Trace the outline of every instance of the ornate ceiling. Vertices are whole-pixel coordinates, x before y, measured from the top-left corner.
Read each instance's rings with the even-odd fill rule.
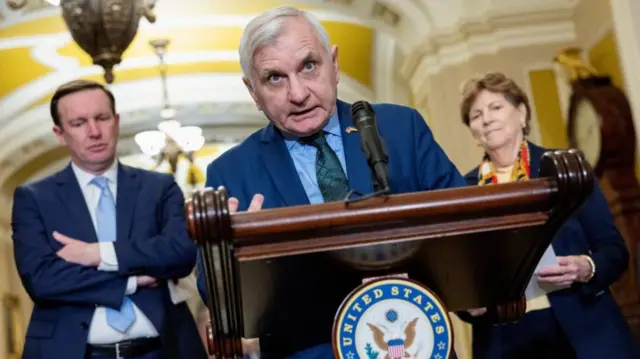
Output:
[[[418,103],[427,95],[423,87],[424,78],[449,66],[463,62],[476,55],[522,45],[566,41],[574,37],[571,13],[577,0],[346,0],[275,1],[229,0],[158,0],[155,9],[157,20],[155,25],[141,19],[139,33],[115,71],[116,81],[111,87],[119,100],[118,109],[122,114],[124,139],[120,150],[124,154],[136,151],[129,136],[142,129],[153,128],[159,119],[161,91],[157,68],[157,59],[147,42],[165,36],[172,40],[166,60],[169,66],[168,86],[171,102],[179,108],[180,121],[201,126],[209,140],[236,140],[264,124],[264,119],[252,103],[240,79],[237,46],[243,26],[256,14],[266,9],[286,2],[313,11],[328,29],[332,41],[340,46],[341,70],[340,96],[347,101],[362,99],[373,101],[409,101],[396,96],[398,86],[408,88]],[[50,133],[51,124],[47,106],[50,95],[60,83],[77,78],[102,79],[102,69],[91,65],[91,60],[72,40],[60,16],[60,10],[43,0],[31,0],[23,10],[12,11],[0,0],[0,129],[0,187],[7,191],[65,156]]]

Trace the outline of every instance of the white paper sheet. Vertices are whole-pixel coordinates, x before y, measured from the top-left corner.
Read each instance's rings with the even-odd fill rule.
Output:
[[[539,272],[541,268],[558,265],[557,258],[552,246],[550,245],[546,250],[537,266],[529,283],[525,291],[525,296],[527,300],[533,299],[561,289],[567,288],[569,286],[561,286],[538,281]]]

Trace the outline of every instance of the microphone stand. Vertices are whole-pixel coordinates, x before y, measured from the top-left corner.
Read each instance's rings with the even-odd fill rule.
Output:
[[[382,139],[379,135],[375,119],[375,112],[370,104],[365,101],[358,101],[351,106],[352,120],[357,130],[362,132],[361,139],[361,147],[371,171],[373,192],[367,195],[363,195],[354,190],[349,191],[345,199],[347,204],[361,201],[390,193],[389,177],[387,165],[388,163],[388,156]],[[354,193],[360,196],[357,198],[353,198]]]
[[[390,194],[390,189],[388,186],[384,186],[381,181],[376,174],[371,165],[370,166],[372,179],[373,191],[371,194],[363,195],[357,191],[353,190],[349,191],[345,199],[346,204],[354,203],[359,202],[376,197]],[[354,194],[355,195],[359,196],[354,198]]]

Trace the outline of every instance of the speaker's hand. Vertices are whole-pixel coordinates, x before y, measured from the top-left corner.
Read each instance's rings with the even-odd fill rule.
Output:
[[[261,194],[255,194],[253,197],[251,202],[248,208],[247,212],[253,212],[261,210],[262,206],[264,202],[264,196]],[[230,197],[228,201],[228,208],[230,213],[232,214],[237,212],[239,205],[238,199],[234,197]]]

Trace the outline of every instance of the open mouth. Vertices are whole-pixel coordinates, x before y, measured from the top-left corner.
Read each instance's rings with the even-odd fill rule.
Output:
[[[313,111],[315,111],[316,107],[313,107],[311,108],[299,111],[291,112],[291,116],[295,118],[299,118],[300,119],[305,118],[309,115],[312,114]]]

